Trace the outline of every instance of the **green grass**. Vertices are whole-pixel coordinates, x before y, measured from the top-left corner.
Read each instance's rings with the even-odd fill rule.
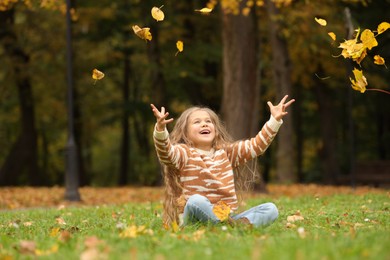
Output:
[[[0,259],[36,259],[37,255],[41,259],[105,259],[276,259],[390,259],[389,207],[390,203],[388,194],[349,195],[337,195],[320,197],[308,196],[294,198],[282,197],[272,201],[279,206],[280,217],[273,225],[263,228],[233,227],[222,225],[196,225],[174,232],[163,229],[161,223],[161,205],[157,203],[141,204],[129,204],[117,206],[82,207],[72,207],[61,209],[36,209],[5,211],[0,211]],[[137,233],[135,238],[121,237],[121,232],[133,226],[145,226],[144,230]],[[298,209],[305,220],[292,223],[296,226],[287,227],[287,217],[294,214]],[[261,196],[257,201],[253,200],[248,201],[248,207],[269,200]],[[24,246],[22,241],[32,241],[33,246]],[[96,236],[99,240],[94,242],[91,238]],[[58,218],[62,219],[66,224],[61,224]],[[303,235],[297,231],[304,229]],[[94,258],[96,255],[103,258]]]

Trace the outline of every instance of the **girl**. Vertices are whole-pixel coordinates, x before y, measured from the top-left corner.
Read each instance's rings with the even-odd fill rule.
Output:
[[[236,186],[241,176],[237,173],[238,167],[264,153],[274,138],[283,122],[282,118],[287,114],[286,110],[295,100],[287,101],[287,95],[275,106],[268,101],[271,114],[270,118],[256,136],[247,140],[233,142],[216,113],[209,108],[201,107],[193,107],[184,111],[178,119],[170,135],[167,130],[166,125],[172,122],[173,118],[167,119],[169,115],[163,106],[160,111],[151,103],[152,110],[157,120],[153,135],[157,155],[164,168],[163,172],[166,189],[163,219],[166,226],[174,222],[184,225],[196,221],[217,223],[221,220],[215,215],[213,208],[222,203],[230,208],[231,212],[229,220],[234,221],[249,223],[257,227],[271,224],[278,216],[278,210],[272,202],[259,205],[239,214],[234,214],[238,207],[238,201],[236,193]]]

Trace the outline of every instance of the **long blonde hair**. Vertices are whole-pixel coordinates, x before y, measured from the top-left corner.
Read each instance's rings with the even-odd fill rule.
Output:
[[[215,138],[212,147],[216,150],[220,149],[232,143],[233,139],[228,133],[223,123],[215,112],[209,108],[205,107],[196,106],[187,109],[183,112],[176,121],[176,123],[170,134],[170,140],[173,145],[178,144],[185,144],[189,146],[193,146],[192,142],[188,138],[187,131],[189,118],[192,113],[200,110],[208,113],[215,128]],[[175,221],[178,223],[178,217],[179,199],[182,194],[183,189],[180,181],[180,177],[176,169],[163,165],[163,176],[165,187],[165,197],[163,205],[164,210],[163,217],[164,225],[169,226]],[[234,176],[236,188],[238,191],[247,189],[255,177],[253,173],[252,176],[245,174],[238,174],[243,172],[244,167],[234,168]]]

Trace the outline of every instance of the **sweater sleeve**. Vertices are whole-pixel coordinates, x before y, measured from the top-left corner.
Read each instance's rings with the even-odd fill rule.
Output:
[[[277,120],[271,115],[269,120],[265,124],[255,137],[245,140],[240,141],[233,143],[227,150],[228,156],[234,168],[242,164],[263,154],[267,149],[274,139],[279,129],[283,122],[282,120]]]
[[[187,151],[183,145],[172,145],[169,138],[169,134],[166,128],[162,131],[157,131],[155,126],[153,136],[154,143],[157,155],[161,163],[179,170],[183,168],[186,162],[188,157],[187,155]]]

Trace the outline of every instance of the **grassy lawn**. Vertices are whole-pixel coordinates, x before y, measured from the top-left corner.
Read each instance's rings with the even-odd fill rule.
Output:
[[[233,227],[223,224],[214,226],[208,225],[189,226],[181,230],[165,230],[162,226],[160,217],[162,209],[160,202],[132,203],[117,205],[91,206],[70,206],[45,209],[0,210],[0,259],[100,259],[282,259],[390,259],[390,234],[389,230],[390,216],[390,203],[388,191],[380,193],[352,194],[286,196],[272,198],[261,196],[247,200],[247,207],[272,200],[279,208],[280,214],[278,221],[268,227],[255,229],[245,226]],[[292,221],[300,217],[304,219]]]

